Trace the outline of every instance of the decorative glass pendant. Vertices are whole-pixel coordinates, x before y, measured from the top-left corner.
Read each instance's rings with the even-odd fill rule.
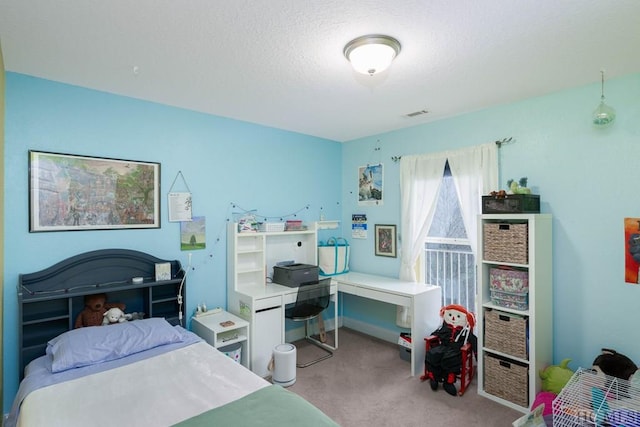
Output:
[[[615,109],[609,106],[605,103],[604,88],[604,71],[601,71],[601,101],[597,108],[594,111],[592,117],[592,121],[594,125],[600,127],[604,127],[609,125],[615,120],[616,114]]]

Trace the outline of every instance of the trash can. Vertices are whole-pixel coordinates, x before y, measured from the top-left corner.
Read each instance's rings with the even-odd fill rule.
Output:
[[[242,345],[241,341],[236,343],[225,346],[218,349],[224,354],[233,359],[236,363],[241,363],[242,353],[241,355],[242,349]]]
[[[283,344],[280,344],[274,347],[273,354],[273,366],[272,383],[287,387],[293,385],[296,380],[296,347],[292,344],[287,343]]]

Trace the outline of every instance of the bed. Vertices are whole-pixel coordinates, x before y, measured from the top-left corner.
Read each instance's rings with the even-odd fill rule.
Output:
[[[20,358],[25,367],[20,387],[5,426],[109,426],[126,423],[147,426],[179,426],[183,427],[219,425],[337,426],[335,422],[303,398],[258,376],[217,350],[183,327],[182,300],[186,286],[184,273],[178,261],[162,260],[141,252],[119,249],[88,252],[63,261],[45,270],[20,276],[19,289],[20,317]],[[149,317],[107,326],[93,326],[74,329],[73,322],[82,305],[83,297],[97,291],[107,293],[110,300],[126,301],[127,310],[144,311]],[[155,263],[171,263],[171,278],[157,282],[154,275]],[[143,283],[132,283],[131,277],[144,277]],[[68,326],[61,332],[61,323]]]

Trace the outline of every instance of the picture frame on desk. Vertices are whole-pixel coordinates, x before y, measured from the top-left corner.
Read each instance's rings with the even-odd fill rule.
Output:
[[[378,256],[393,257],[393,258],[397,257],[397,238],[396,225],[384,224],[375,224],[374,228],[375,244],[375,255]]]

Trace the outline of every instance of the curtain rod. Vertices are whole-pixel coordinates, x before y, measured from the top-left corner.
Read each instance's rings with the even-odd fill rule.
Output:
[[[502,140],[496,140],[495,143],[500,149],[503,144],[507,144],[515,141],[512,136],[507,138],[503,138]],[[400,161],[402,157],[403,156],[393,156],[392,155],[391,160],[396,163]]]

